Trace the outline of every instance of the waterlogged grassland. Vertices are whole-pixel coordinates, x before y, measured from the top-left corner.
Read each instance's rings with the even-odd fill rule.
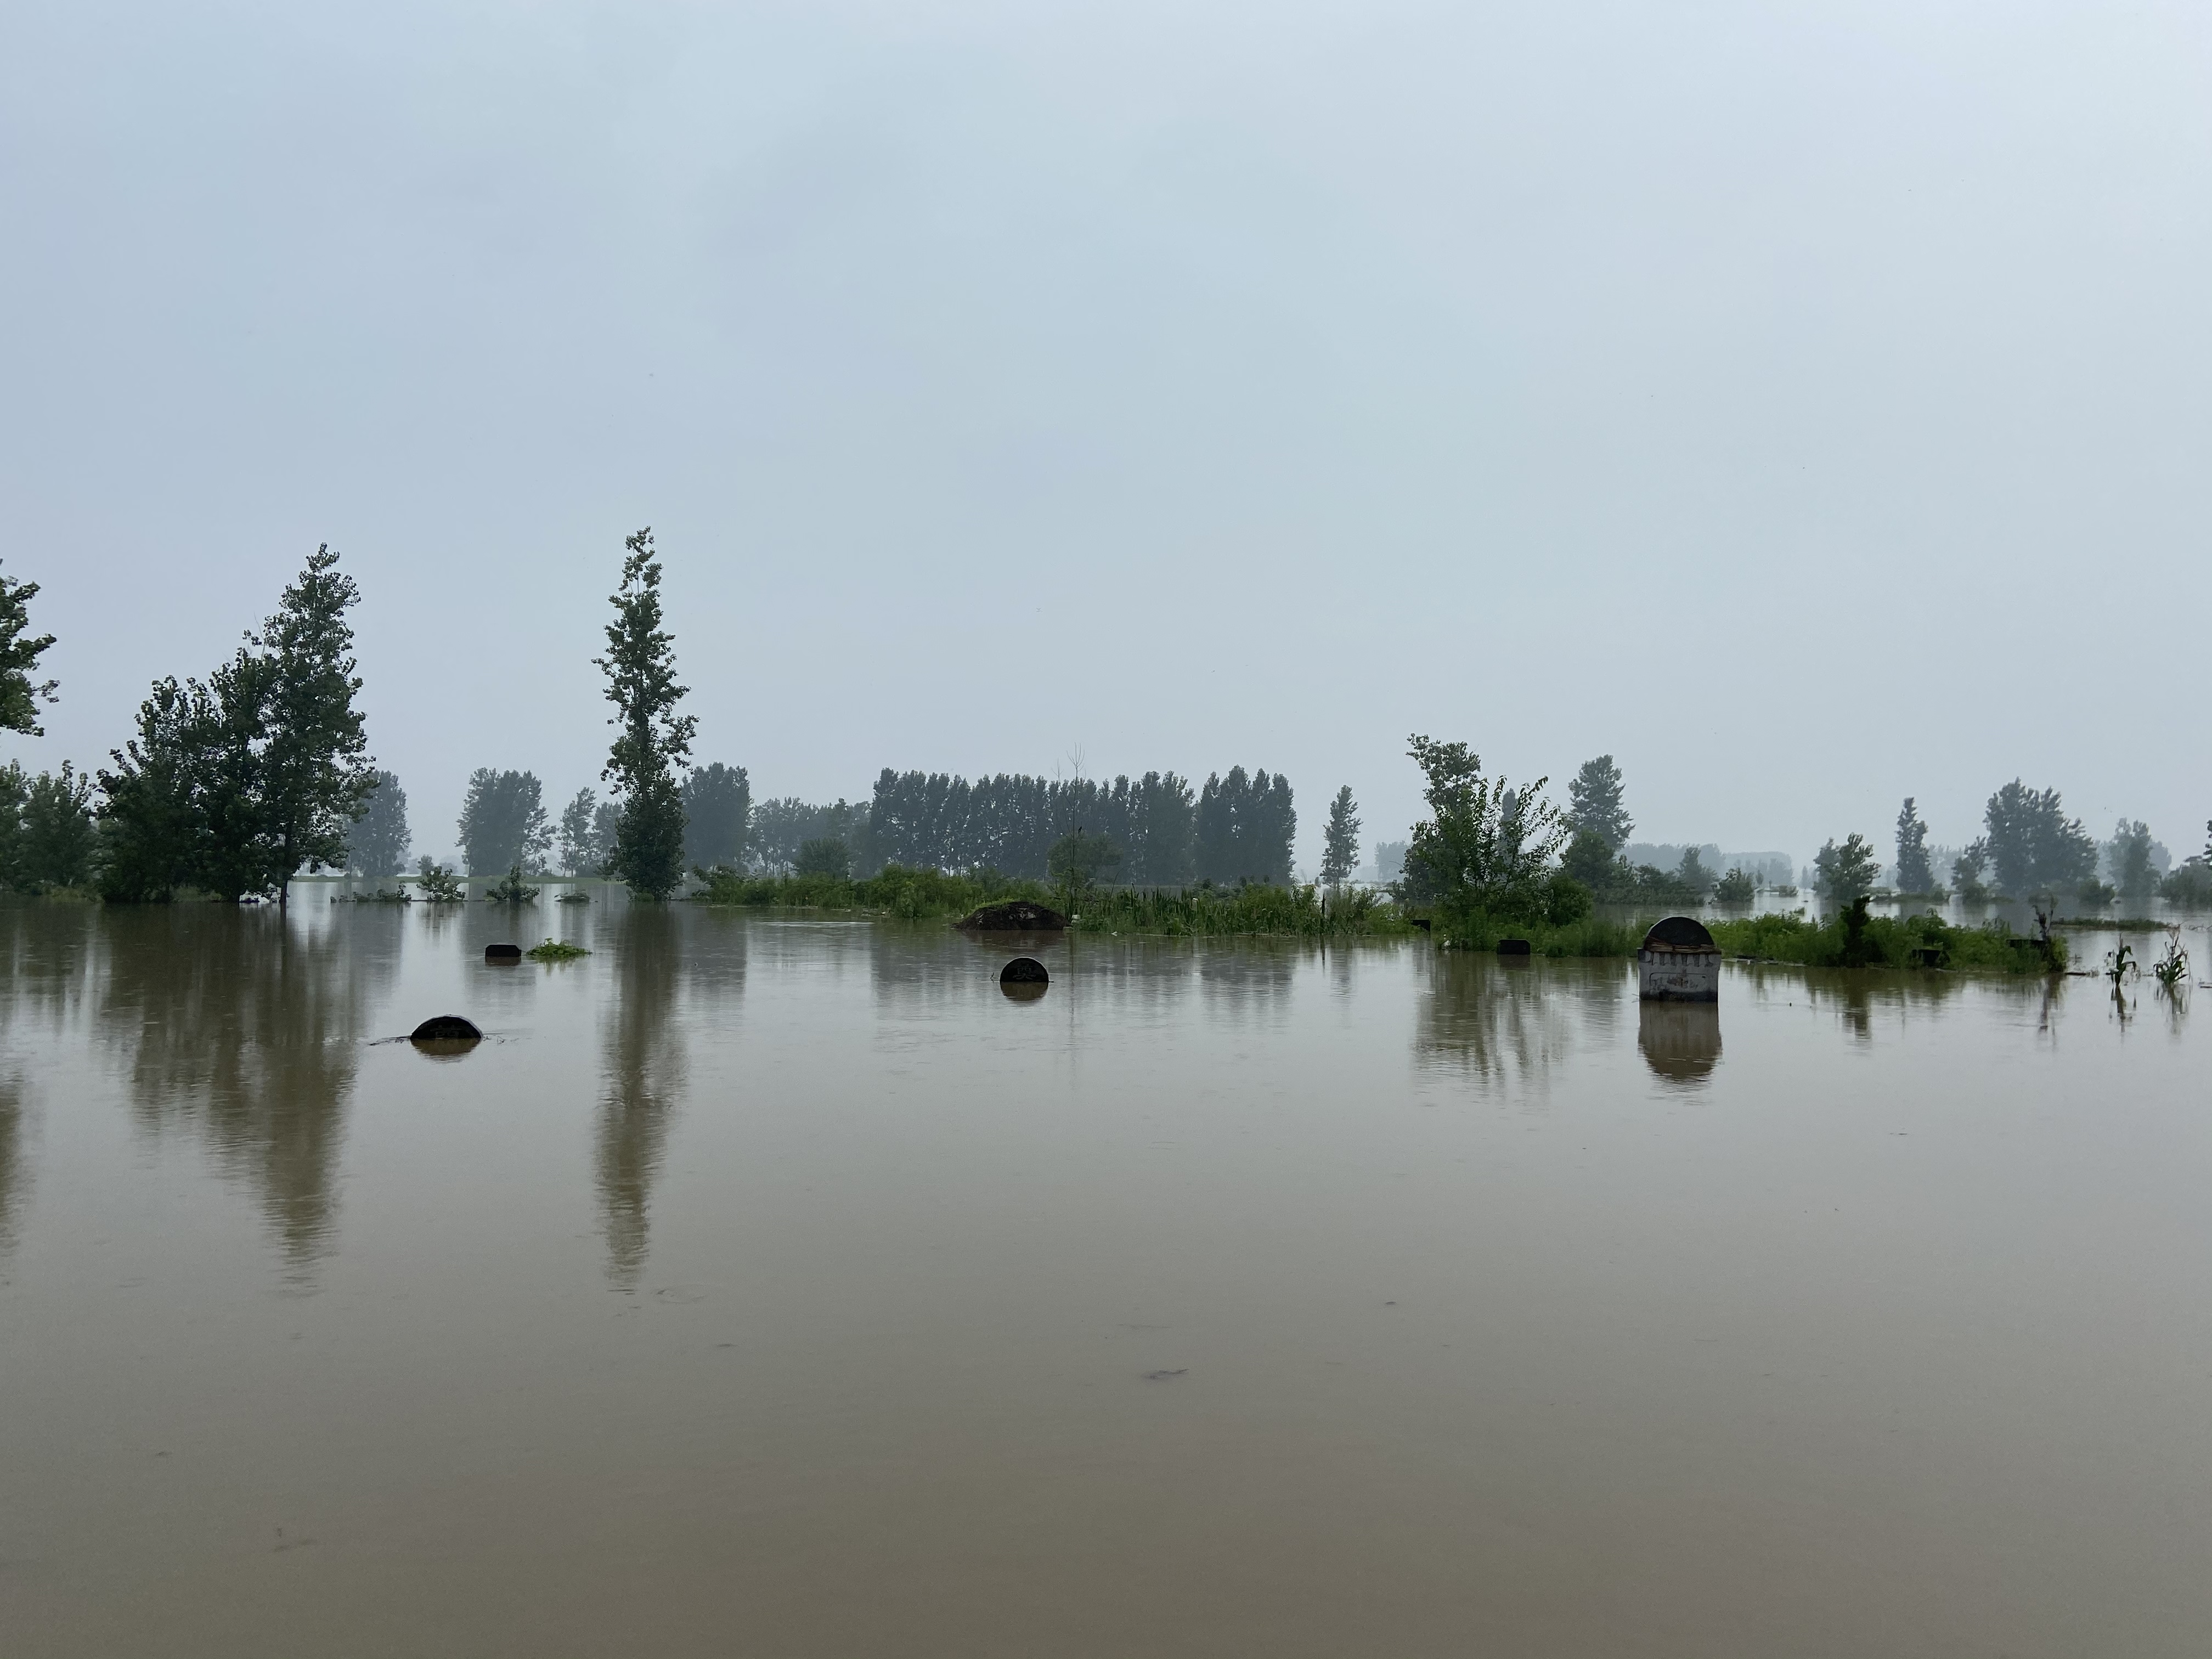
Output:
[[[1371,891],[1330,895],[1311,885],[1175,890],[1094,889],[1073,902],[1074,927],[1079,932],[1175,937],[1282,936],[1311,938],[1405,937],[1428,925],[1429,935],[1445,948],[1488,952],[1505,939],[1526,939],[1534,955],[1559,958],[1631,958],[1657,915],[1590,915],[1555,925],[1492,917],[1480,912],[1446,919],[1403,912]],[[1708,921],[1718,947],[1731,957],[1821,967],[1932,968],[2023,975],[2063,971],[2068,960],[2063,938],[2053,938],[2048,951],[2001,921],[1967,928],[1931,916],[1869,917],[1854,945],[1841,915],[1817,922],[1800,915],[1770,915]],[[1036,880],[889,866],[875,877],[856,879],[823,875],[772,877],[715,872],[697,896],[704,903],[867,914],[908,921],[955,921],[983,904],[1022,898],[1063,909],[1071,904],[1066,891]]]
[[[2045,974],[2064,970],[2068,962],[2067,941],[2055,934],[2047,944],[2014,931],[2002,920],[1972,927],[1954,926],[1934,915],[1867,918],[1855,951],[1841,915],[1817,923],[1801,915],[1769,914],[1746,919],[1708,922],[1717,944],[1730,957],[1823,967],[1936,968],[2018,974]]]
[[[828,875],[754,876],[714,871],[696,897],[705,903],[872,913],[905,920],[956,919],[984,904],[1021,897],[1051,905],[1056,902],[1053,890],[1040,882],[990,875],[953,874],[891,865],[874,877],[858,879]]]
[[[1175,891],[1097,888],[1072,901],[1066,891],[1034,880],[984,875],[959,875],[891,866],[872,878],[852,879],[823,876],[754,877],[716,872],[698,896],[708,903],[873,913],[904,920],[957,919],[985,904],[1021,898],[1071,912],[1078,932],[1179,936],[1284,935],[1304,937],[1403,936],[1414,927],[1378,896],[1365,891],[1331,896],[1312,886],[1198,887]]]

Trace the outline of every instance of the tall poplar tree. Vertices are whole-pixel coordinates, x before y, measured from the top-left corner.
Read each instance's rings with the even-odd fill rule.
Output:
[[[1322,883],[1329,887],[1340,886],[1349,879],[1358,863],[1360,824],[1352,793],[1348,785],[1341,787],[1332,802],[1324,836],[1324,855],[1321,870]]]
[[[617,619],[606,628],[609,655],[593,660],[607,677],[618,732],[602,775],[623,797],[611,870],[636,894],[659,900],[674,891],[683,878],[684,813],[677,769],[689,760],[696,719],[674,712],[689,689],[676,684],[672,635],[665,630],[659,586],[661,574],[649,526],[628,538],[621,586],[611,599]]]
[[[1896,881],[1899,892],[1923,895],[1930,891],[1936,884],[1927,849],[1927,826],[1917,812],[1915,798],[1905,797],[1896,825]]]

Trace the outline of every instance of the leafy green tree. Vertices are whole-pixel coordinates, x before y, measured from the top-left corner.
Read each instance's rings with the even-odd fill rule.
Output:
[[[2146,821],[2121,818],[2106,851],[2113,884],[2118,892],[2132,898],[2150,893],[2157,885],[2158,873],[2154,863],[2154,842]]]
[[[254,641],[267,656],[264,689],[266,728],[258,815],[271,882],[282,897],[291,875],[309,866],[344,866],[349,829],[362,814],[380,776],[367,757],[364,713],[355,705],[362,687],[347,612],[360,602],[358,585],[337,569],[339,556],[325,544],[308,560]]]
[[[794,875],[848,880],[851,875],[852,865],[849,846],[842,836],[813,837],[802,842],[795,850],[792,866]]]
[[[1716,878],[1714,873],[1703,863],[1698,847],[1692,845],[1685,848],[1674,876],[1675,882],[1691,899],[1701,901],[1711,890]]]
[[[573,877],[601,874],[609,844],[602,845],[596,824],[600,807],[595,792],[588,787],[580,790],[564,807],[558,824],[557,854],[562,869]]]
[[[1601,833],[1592,829],[1576,829],[1561,858],[1565,872],[1595,895],[1605,896],[1633,879],[1626,866]]]
[[[2030,790],[2016,778],[1991,795],[1985,809],[1986,842],[1998,890],[2009,896],[2073,890],[2094,875],[2098,848],[2080,820],[2067,818],[2057,789]]]
[[[26,636],[29,625],[28,602],[40,591],[37,583],[19,581],[0,575],[0,729],[32,736],[45,735],[38,719],[38,703],[55,702],[56,681],[39,683],[33,680],[41,654],[56,642],[52,635]]]
[[[471,775],[458,825],[464,861],[471,876],[483,876],[519,867],[532,872],[541,868],[554,836],[543,803],[542,783],[532,772],[479,768]]]
[[[1104,835],[1089,833],[1079,827],[1054,843],[1048,853],[1048,872],[1054,880],[1079,887],[1087,887],[1121,864],[1122,851]]]
[[[358,600],[358,590],[325,544],[280,598],[278,610],[207,682],[161,680],[140,710],[139,735],[101,775],[103,834],[110,854],[102,890],[117,898],[164,898],[187,884],[228,899],[284,893],[290,877],[307,866],[343,866],[351,824],[360,817],[377,775],[368,761],[348,611]]]
[[[845,848],[848,870],[850,841],[861,820],[851,804],[841,799],[833,805],[811,805],[793,796],[762,802],[754,808],[748,838],[748,851],[755,867],[772,874],[795,871],[801,848],[811,841],[835,840]]]
[[[674,769],[689,760],[696,719],[674,712],[688,689],[676,683],[672,635],[662,627],[661,566],[654,556],[650,527],[628,537],[621,587],[611,599],[617,618],[607,627],[608,656],[593,659],[606,675],[618,732],[602,776],[614,784],[623,800],[611,869],[638,895],[659,900],[674,891],[683,878],[684,812]]]
[[[1413,827],[1404,883],[1409,897],[1432,900],[1446,908],[1482,912],[1498,917],[1535,920],[1548,910],[1550,866],[1569,835],[1562,812],[1541,798],[1547,778],[1519,791],[1510,791],[1505,780],[1484,777],[1480,760],[1463,742],[1440,743],[1417,733],[1409,738],[1409,754],[1424,773],[1431,818]],[[1510,812],[1504,801],[1509,792],[1514,798]]]
[[[191,884],[228,901],[267,895],[291,872],[283,867],[269,829],[267,766],[273,664],[266,655],[243,648],[210,675],[193,735],[193,784],[204,830],[191,877]]]
[[[196,877],[209,833],[199,785],[205,740],[213,724],[211,700],[204,687],[171,678],[157,681],[137,713],[137,735],[111,754],[115,769],[100,771],[102,896],[112,901],[166,902]]]
[[[1713,896],[1717,902],[1724,905],[1737,906],[1751,903],[1756,896],[1756,882],[1749,872],[1739,866],[1728,869],[1715,885]]]
[[[682,789],[685,820],[684,859],[686,866],[693,868],[741,867],[752,805],[747,769],[717,763],[691,771]]]
[[[23,800],[14,878],[19,885],[38,891],[87,885],[92,876],[96,836],[92,777],[76,773],[66,761],[59,773],[45,773],[29,781]]]
[[[416,879],[421,889],[423,899],[430,902],[460,902],[466,898],[465,890],[458,875],[451,867],[435,862],[427,853],[420,857]]]
[[[1121,805],[1121,826],[1129,854],[1128,879],[1153,886],[1181,886],[1194,879],[1195,872],[1195,795],[1188,780],[1173,772],[1148,771],[1135,781],[1116,778],[1114,794]]]
[[[1406,841],[1379,841],[1373,845],[1372,852],[1378,881],[1387,885],[1400,881],[1404,874],[1406,856],[1410,844]]]
[[[1602,837],[1610,851],[1618,854],[1633,830],[1633,821],[1623,805],[1623,778],[1610,753],[1585,762],[1568,786],[1568,805],[1563,818],[1571,831],[1589,830]]]
[[[1897,886],[1900,892],[1918,895],[1931,892],[1936,885],[1927,848],[1928,827],[1917,812],[1914,798],[1905,797],[1896,823],[1896,854]]]
[[[2190,855],[2168,872],[2160,884],[2160,895],[2172,902],[2197,909],[2212,905],[2212,821],[2208,821],[2206,849],[2202,853]]]
[[[1988,843],[1985,837],[1979,837],[1971,843],[1954,860],[1952,871],[1954,886],[1960,898],[1969,902],[1979,902],[1988,896],[1984,879],[1987,872],[1989,859]]]
[[[10,886],[18,884],[18,850],[21,838],[22,806],[31,782],[28,775],[18,763],[11,762],[0,768],[0,881]]]
[[[407,814],[407,797],[395,773],[378,770],[361,816],[356,820],[349,834],[345,867],[357,874],[372,877],[399,873],[406,869],[411,838]]]
[[[1048,872],[1060,889],[1063,906],[1072,913],[1079,912],[1100,878],[1121,864],[1121,850],[1103,835],[1090,833],[1079,827],[1054,842],[1048,855]]]
[[[1880,861],[1872,847],[1863,836],[1854,831],[1840,847],[1831,838],[1816,855],[1814,862],[1819,887],[1825,896],[1837,904],[1846,904],[1871,892],[1879,877]]]
[[[96,841],[91,777],[78,774],[66,761],[60,772],[30,775],[15,762],[0,768],[0,881],[19,890],[35,892],[86,885],[92,878]]]
[[[1349,785],[1341,787],[1332,802],[1324,836],[1324,854],[1320,878],[1326,886],[1337,887],[1348,881],[1358,865],[1360,823]]]
[[[1290,879],[1296,822],[1292,791],[1285,777],[1262,770],[1249,775],[1237,765],[1224,776],[1210,775],[1200,792],[1195,815],[1196,872],[1200,878],[1225,883],[1243,880],[1281,884]]]

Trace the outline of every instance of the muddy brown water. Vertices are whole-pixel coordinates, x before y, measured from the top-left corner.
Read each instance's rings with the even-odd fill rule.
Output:
[[[1729,968],[1718,1010],[1639,1010],[1626,964],[1442,959],[1419,945],[1336,949],[1088,939],[1037,948],[1053,984],[1033,1000],[1001,994],[1006,946],[932,928],[600,905],[511,912],[306,906],[279,915],[24,906],[0,915],[0,1650],[40,1656],[1076,1655],[2201,1655],[2212,1649],[2212,1008],[2170,1010],[2148,986],[2123,1010],[2102,987]],[[483,945],[555,932],[592,949],[574,964],[487,967]],[[482,1044],[432,1054],[392,1039],[446,1012],[484,1027]]]

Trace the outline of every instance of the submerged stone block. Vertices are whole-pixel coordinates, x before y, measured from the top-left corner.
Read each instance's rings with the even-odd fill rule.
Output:
[[[1706,928],[1693,918],[1674,915],[1653,925],[1638,953],[1639,995],[1644,1001],[1717,1002],[1722,954]]]

